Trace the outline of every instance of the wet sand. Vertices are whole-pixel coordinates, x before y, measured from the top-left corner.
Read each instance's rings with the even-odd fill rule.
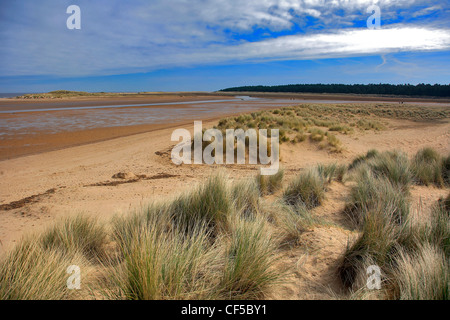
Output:
[[[122,96],[82,97],[58,99],[38,99],[34,100],[16,99],[0,99],[0,113],[0,125],[0,161],[75,146],[169,128],[190,125],[195,120],[216,120],[223,117],[248,112],[303,103],[351,103],[367,101],[378,97],[347,95],[325,95],[256,93],[247,93],[259,99],[241,101],[237,96],[245,96],[246,93],[221,93],[217,94],[197,93],[175,93],[173,94],[131,94]],[[9,111],[25,111],[32,109],[37,112],[23,112],[9,113]],[[419,99],[411,99],[416,103],[427,103]],[[101,107],[101,109],[77,109],[75,108]],[[431,101],[446,102],[442,99],[436,100]],[[44,111],[47,109],[55,109],[52,111]]]
[[[175,143],[170,140],[174,127],[183,127],[193,132],[193,119],[200,120],[192,113],[191,118],[175,117],[162,123],[112,127],[101,127],[63,132],[41,129],[37,135],[22,129],[22,134],[13,135],[17,150],[32,151],[37,154],[0,161],[0,258],[25,237],[30,237],[41,232],[63,218],[80,213],[86,216],[98,219],[109,228],[112,217],[134,212],[155,201],[167,201],[194,188],[219,170],[226,173],[230,183],[254,178],[259,171],[256,165],[227,165],[223,166],[189,165],[176,166],[170,159],[170,153]],[[304,232],[300,240],[301,246],[291,249],[283,248],[275,267],[284,270],[295,270],[287,282],[282,284],[269,294],[268,299],[336,299],[341,286],[336,277],[338,267],[349,242],[357,234],[348,229],[343,212],[353,184],[332,182],[327,189],[324,203],[311,211],[311,215],[326,222]],[[424,147],[432,147],[444,156],[450,152],[450,120],[430,121],[416,121],[393,119],[383,119],[387,129],[380,131],[363,131],[348,135],[336,133],[343,144],[343,153],[329,152],[308,139],[296,145],[288,143],[281,145],[282,158],[281,164],[285,171],[284,186],[298,176],[299,171],[323,163],[349,164],[356,157],[371,149],[384,150],[401,150],[411,156]],[[439,198],[447,196],[449,189],[421,186],[411,186],[411,207],[413,211],[428,213]],[[12,117],[24,117],[34,123],[47,119],[79,118],[84,115],[88,121],[93,110],[65,110],[60,111],[2,115]],[[138,113],[151,108],[118,108],[107,110],[123,116],[129,113]],[[279,98],[253,104],[254,108],[273,108]],[[135,174],[139,179],[115,179],[116,175],[121,172]],[[222,118],[223,109],[219,108],[201,117]],[[211,127],[217,124],[217,120],[204,121],[204,127]],[[29,149],[25,149],[24,144],[46,144]],[[294,106],[306,100],[286,101]],[[229,112],[241,113],[245,110],[238,107]],[[164,110],[173,111],[180,107],[166,106]],[[187,111],[199,110],[194,106],[185,106]],[[281,194],[261,201],[275,201]],[[61,149],[44,153],[46,148]],[[220,108],[227,105],[219,102]],[[4,141],[0,140],[0,146],[4,146]],[[242,101],[241,106],[250,104]]]
[[[242,101],[233,97],[214,96],[176,97],[169,97],[138,99],[120,98],[116,100],[101,98],[92,100],[78,99],[58,99],[58,101],[16,101],[16,99],[5,99],[0,102],[0,110],[19,110],[42,109],[38,112],[0,113],[0,161],[39,153],[111,139],[178,126],[192,124],[194,120],[215,120],[223,117],[242,113],[292,104],[290,100],[281,100],[263,99],[256,101]],[[103,106],[109,104],[129,107],[73,110],[68,108],[78,107]],[[145,104],[172,103],[183,103],[183,105],[158,105],[142,106]],[[50,108],[60,109],[51,111],[42,111]]]
[[[234,99],[235,95],[227,96],[218,95],[198,94],[197,95],[186,93],[184,94],[147,94],[149,95],[132,94],[121,96],[108,96],[108,95],[96,97],[79,97],[47,99],[27,99],[5,98],[0,98],[0,111],[14,110],[39,109],[52,108],[77,107],[83,107],[107,105],[123,105],[127,104],[131,105],[135,104],[156,103],[185,102],[192,101]]]

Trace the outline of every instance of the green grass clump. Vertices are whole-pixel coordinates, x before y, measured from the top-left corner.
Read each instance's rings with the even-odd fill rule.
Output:
[[[226,178],[222,173],[209,178],[207,182],[201,185],[192,191],[179,197],[172,202],[169,209],[175,224],[188,231],[189,229],[194,228],[199,224],[207,224],[213,235],[217,234],[220,230],[227,230],[227,216],[230,212],[233,206],[230,194],[226,184]]]
[[[235,209],[236,210],[246,216],[253,216],[259,212],[260,200],[260,193],[256,181],[249,180],[239,182],[233,185],[231,192]]]
[[[332,181],[333,180],[335,180],[339,182],[343,182],[345,180],[345,176],[347,172],[347,166],[343,165],[338,165],[337,163],[333,163],[328,165],[318,164],[317,169],[319,173],[328,183]]]
[[[137,212],[134,212],[124,216],[114,216],[112,223],[112,238],[116,243],[122,253],[126,253],[135,241],[140,241],[139,238],[143,233],[141,231],[152,226],[157,226],[164,230],[173,228],[172,222],[173,218],[169,210],[170,204],[164,203],[152,203]]]
[[[322,203],[325,198],[325,191],[326,183],[323,177],[319,173],[316,169],[310,169],[305,172],[301,173],[295,180],[290,183],[286,189],[283,194],[283,198],[287,204],[293,205],[300,204],[304,204],[308,209],[316,207],[322,204]]]
[[[274,269],[273,265],[277,259],[275,252],[274,242],[272,238],[265,229],[265,225],[261,220],[251,221],[240,220],[233,230],[232,235],[231,242],[226,251],[226,259],[221,282],[222,291],[225,298],[232,299],[258,299],[263,298],[266,291],[272,285],[280,278],[280,272]]]
[[[394,152],[388,151],[373,157],[367,162],[372,172],[378,177],[384,177],[388,179],[391,183],[396,185],[404,191],[407,191],[412,181],[412,174],[410,169],[410,165],[408,157],[403,153],[395,151]]]
[[[258,174],[256,177],[256,184],[259,190],[261,196],[273,194],[282,188],[282,186],[284,175],[284,169],[280,168],[276,174],[272,175],[264,175]]]
[[[409,198],[407,194],[395,184],[384,177],[375,177],[367,167],[363,167],[356,179],[356,185],[351,190],[349,203],[348,201],[345,211],[353,222],[359,226],[365,223],[365,219],[368,213],[382,213],[394,209],[392,213],[397,223],[400,223],[408,217],[410,207],[409,202]]]
[[[380,131],[384,129],[385,127],[381,122],[374,120],[361,119],[356,122],[356,125],[359,129],[364,130],[371,130]]]
[[[450,153],[448,156],[443,158],[442,163],[442,171],[444,183],[448,186],[450,186]]]
[[[298,132],[295,136],[291,141],[291,142],[295,144],[295,143],[299,143],[305,141],[307,137],[307,135],[302,131]]]
[[[105,246],[107,234],[104,227],[97,222],[96,219],[80,215],[73,217],[65,218],[62,222],[58,223],[44,232],[40,238],[42,245],[45,249],[61,251],[64,255],[70,252],[82,252],[89,260],[100,260],[105,257],[104,244]]]
[[[329,132],[326,133],[327,141],[328,145],[331,147],[331,151],[334,152],[341,152],[342,150],[342,142],[333,134]]]
[[[28,239],[19,244],[0,261],[0,300],[55,300],[68,299],[73,291],[68,289],[67,285],[67,281],[70,275],[66,273],[67,268],[72,265],[77,265],[84,271],[86,262],[80,253],[65,254],[59,251],[44,249],[40,243]]]
[[[339,132],[345,134],[353,133],[354,131],[354,129],[346,125],[340,124],[336,124],[329,127],[329,129],[330,131],[334,131]]]
[[[370,265],[378,265],[382,271],[382,286],[384,298],[404,299],[448,299],[448,267],[450,228],[449,210],[446,206],[446,200],[442,199],[433,207],[429,221],[424,222],[409,213],[409,204],[408,195],[384,176],[375,177],[368,164],[359,167],[359,173],[356,186],[352,188],[350,205],[353,209],[354,219],[361,228],[361,234],[353,244],[348,246],[339,269],[339,276],[343,284],[348,288],[359,292],[367,291],[363,279],[367,279],[366,268]]]
[[[323,141],[325,137],[325,132],[322,130],[317,128],[313,128],[309,130],[310,134],[309,139],[314,142],[319,142]]]
[[[360,272],[365,272],[362,267],[369,265],[366,261],[370,261],[382,268],[384,268],[393,261],[393,249],[396,243],[396,239],[398,231],[394,218],[396,209],[394,205],[389,206],[387,204],[385,211],[366,212],[361,234],[357,240],[353,245],[348,246],[338,271],[339,277],[346,288],[353,288]]]
[[[450,193],[446,199],[441,199],[432,207],[431,214],[431,220],[427,227],[425,232],[427,241],[439,247],[445,253],[447,257],[450,257]]]
[[[282,247],[286,245],[290,247],[295,247],[301,244],[301,237],[304,232],[309,230],[316,225],[321,224],[321,220],[311,214],[311,213],[305,206],[301,204],[294,206],[287,205],[282,202],[277,202],[271,206],[273,207],[270,209],[275,211],[274,218],[275,224],[281,229],[280,240],[280,244]]]
[[[396,267],[393,273],[394,285],[394,298],[402,300],[450,300],[450,292],[449,288],[450,278],[448,256],[446,257],[440,248],[426,243],[420,247],[417,251],[412,253],[404,250],[400,250],[396,263]]]
[[[425,148],[418,151],[414,157],[412,163],[412,171],[414,175],[415,181],[419,184],[428,186],[434,184],[439,187],[444,187],[443,168],[443,159],[434,149],[430,148]]]
[[[120,248],[124,254],[122,263],[116,263],[111,271],[111,277],[115,286],[113,291],[109,293],[113,298],[130,300],[197,299],[210,298],[213,293],[213,278],[208,271],[212,264],[211,249],[209,245],[208,231],[206,226],[198,225],[190,230],[190,234],[186,235],[184,231],[177,229],[165,230],[163,226],[156,224],[159,219],[155,219],[148,225],[138,230],[139,235],[133,236],[129,241],[126,248]]]
[[[348,170],[351,170],[355,168],[359,165],[363,163],[366,163],[368,159],[369,160],[379,155],[379,153],[377,150],[371,149],[365,154],[367,155],[362,155],[355,158],[350,165],[349,164]]]

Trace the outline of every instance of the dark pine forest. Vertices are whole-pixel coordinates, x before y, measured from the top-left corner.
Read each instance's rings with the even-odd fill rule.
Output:
[[[222,92],[272,92],[295,93],[305,93],[358,94],[387,95],[413,96],[450,97],[450,85],[432,84],[420,84],[416,85],[406,84],[395,85],[391,84],[355,84],[351,85],[341,84],[290,84],[288,85],[266,86],[244,86],[228,88],[220,90]]]

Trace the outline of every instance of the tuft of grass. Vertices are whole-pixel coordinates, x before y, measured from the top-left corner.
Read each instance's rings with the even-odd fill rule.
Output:
[[[213,293],[213,278],[208,271],[212,264],[211,252],[207,227],[199,225],[190,230],[190,234],[186,235],[184,231],[176,228],[169,231],[158,225],[158,219],[154,219],[150,224],[140,229],[139,234],[132,237],[125,247],[119,248],[124,254],[123,263],[114,265],[111,271],[111,277],[115,286],[114,290],[109,293],[113,298],[130,300],[199,299],[210,298]]]
[[[337,124],[329,127],[329,130],[332,131],[340,132],[344,134],[349,134],[354,132],[354,129],[346,125],[341,124]]]
[[[369,160],[379,155],[379,152],[373,148],[366,153],[366,155],[362,155],[355,158],[350,165],[349,164],[348,170],[351,170],[355,168],[359,165],[363,163],[366,163],[368,159]]]
[[[322,130],[317,128],[313,128],[309,130],[310,134],[309,139],[314,142],[319,142],[323,141],[325,137],[325,132]]]
[[[59,251],[63,254],[66,254],[74,252],[82,252],[88,260],[100,261],[106,256],[104,248],[106,241],[107,235],[104,227],[98,223],[96,219],[80,215],[76,215],[78,216],[65,218],[62,222],[56,224],[47,230],[41,235],[40,240],[44,249]]]
[[[404,250],[400,250],[396,262],[396,267],[393,273],[394,288],[394,298],[402,300],[450,300],[449,282],[450,283],[448,256],[446,257],[440,248],[429,244],[423,244],[416,252],[412,253]]]
[[[369,261],[377,265],[381,268],[385,268],[393,259],[393,248],[396,243],[397,232],[396,225],[393,221],[395,212],[395,207],[391,206],[383,212],[366,212],[364,222],[362,226],[362,233],[353,245],[348,246],[338,270],[339,277],[346,288],[353,288],[361,272],[365,272],[363,266],[367,266]]]
[[[448,186],[450,186],[450,153],[448,156],[443,158],[442,163],[442,172],[444,183]]]
[[[276,192],[282,188],[282,184],[284,176],[284,169],[280,168],[277,173],[273,175],[265,176],[258,174],[256,178],[256,184],[259,190],[261,196],[272,194]]]
[[[272,285],[280,278],[280,272],[272,268],[277,258],[275,252],[274,242],[266,229],[264,222],[261,220],[250,221],[240,220],[232,232],[231,241],[226,251],[226,259],[220,286],[224,297],[230,299],[258,299],[263,298],[266,291]]]
[[[140,241],[139,237],[143,234],[141,231],[152,226],[157,226],[162,230],[168,230],[172,228],[172,217],[169,210],[169,205],[152,203],[138,212],[134,212],[124,216],[115,216],[112,221],[112,238],[120,249],[121,253],[127,253],[130,249],[135,241]]]
[[[333,163],[328,165],[318,164],[317,169],[319,173],[328,183],[332,181],[333,180],[335,180],[339,182],[344,182],[346,173],[347,173],[347,166],[343,165],[338,165],[337,163]]]
[[[407,156],[403,153],[396,151],[388,151],[377,155],[367,162],[372,172],[378,177],[384,177],[388,179],[391,183],[396,185],[404,191],[407,191],[412,181],[412,177],[409,160]]]
[[[340,164],[342,165],[337,165],[336,170],[334,175],[336,180],[337,181],[343,183],[345,182],[346,178],[346,177],[348,170],[346,165]]]
[[[227,230],[227,216],[232,209],[232,203],[230,193],[226,184],[226,178],[222,173],[209,178],[207,182],[201,185],[194,190],[175,199],[170,205],[169,210],[176,225],[188,231],[199,224],[206,224],[211,231],[213,236],[222,230]]]
[[[434,149],[430,148],[425,148],[418,151],[414,157],[412,163],[412,171],[414,175],[415,181],[419,184],[428,186],[434,184],[439,187],[444,187],[444,177],[443,171],[444,167],[442,158]]]
[[[250,217],[255,216],[259,212],[260,198],[259,200],[260,193],[256,181],[246,180],[237,183],[233,185],[231,192],[235,210],[241,213],[245,216]]]
[[[300,204],[304,204],[308,209],[316,207],[321,205],[325,197],[325,189],[326,183],[323,177],[319,173],[316,169],[310,169],[305,172],[301,173],[295,180],[290,183],[286,189],[283,194],[283,198],[287,204],[293,205]]]
[[[295,131],[299,131],[291,141],[291,142],[295,144],[295,143],[299,143],[302,142],[306,140],[307,136],[301,129],[299,129]]]
[[[450,192],[447,197],[444,199],[440,199],[440,202],[442,206],[443,210],[444,210],[448,213],[450,214],[449,211],[450,213]]]
[[[348,201],[345,211],[356,226],[360,226],[364,224],[368,213],[382,213],[392,209],[394,210],[392,213],[397,223],[401,223],[407,219],[410,207],[408,195],[396,185],[392,183],[387,179],[383,177],[375,177],[373,173],[366,167],[361,167],[359,174],[356,179],[356,185],[351,190],[349,203]]]
[[[339,276],[343,284],[348,288],[353,289],[357,288],[359,292],[365,292],[361,281],[366,275],[365,267],[374,264],[380,267],[382,271],[383,293],[386,297],[400,299],[448,299],[448,266],[450,226],[449,213],[446,211],[443,198],[433,209],[430,221],[424,224],[417,217],[409,214],[400,220],[398,218],[399,205],[387,197],[381,197],[377,202],[384,201],[381,206],[384,210],[365,210],[362,225],[362,233],[355,243],[348,247],[339,269]]]
[[[66,272],[67,268],[72,265],[77,265],[86,270],[84,267],[87,263],[81,254],[73,252],[70,254],[65,254],[59,251],[44,249],[40,243],[28,239],[23,241],[19,244],[0,261],[0,300],[54,300],[69,299],[72,290],[68,290],[67,281],[69,276]]]
[[[330,132],[327,132],[326,135],[328,144],[331,148],[331,151],[334,152],[342,152],[342,143],[335,135]]]
[[[434,205],[431,212],[431,218],[429,223],[425,232],[427,241],[439,247],[445,253],[447,257],[450,257],[450,193],[446,199],[440,199],[437,204]]]
[[[301,237],[304,232],[321,223],[322,221],[312,215],[310,211],[303,205],[290,206],[278,201],[277,203],[272,205],[274,210],[276,211],[275,219],[275,223],[280,229],[280,245],[283,246],[287,245],[290,247],[294,247],[300,245]]]
[[[361,119],[356,122],[356,125],[359,129],[364,130],[371,130],[380,131],[385,129],[385,126],[380,122],[375,120]]]

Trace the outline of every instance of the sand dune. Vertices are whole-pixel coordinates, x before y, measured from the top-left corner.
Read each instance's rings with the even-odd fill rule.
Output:
[[[107,221],[115,214],[128,212],[146,203],[159,199],[169,199],[203,181],[212,173],[218,170],[220,166],[190,165],[175,166],[170,160],[169,153],[174,144],[170,139],[173,128],[160,128],[150,132],[140,133],[88,144],[1,161],[0,168],[0,252],[4,253],[28,233],[41,230],[61,217],[79,212]],[[329,189],[326,203],[313,211],[319,216],[332,222],[334,226],[316,228],[302,235],[303,246],[287,253],[279,263],[279,268],[290,268],[297,265],[290,282],[271,294],[268,298],[281,299],[315,299],[332,298],[340,290],[335,277],[338,262],[349,240],[356,234],[347,227],[341,212],[350,188],[334,182]],[[387,150],[402,150],[411,155],[424,147],[431,147],[443,154],[450,153],[450,119],[423,122],[394,119],[384,119],[387,129],[379,132],[369,131],[351,135],[337,134],[345,149],[340,153],[332,153],[309,141],[294,145],[289,143],[282,145],[282,164],[285,169],[285,179],[289,180],[302,169],[321,163],[348,163],[356,156],[366,152],[370,149]],[[412,190],[414,206],[430,207],[439,197],[447,195],[448,190],[431,187],[414,186]],[[245,166],[229,165],[224,167],[232,181],[255,176],[258,171],[257,166]],[[204,122],[204,127],[211,127],[217,124],[217,119]],[[193,130],[193,125],[185,123],[181,127]],[[113,176],[121,172],[127,174],[122,177]]]

